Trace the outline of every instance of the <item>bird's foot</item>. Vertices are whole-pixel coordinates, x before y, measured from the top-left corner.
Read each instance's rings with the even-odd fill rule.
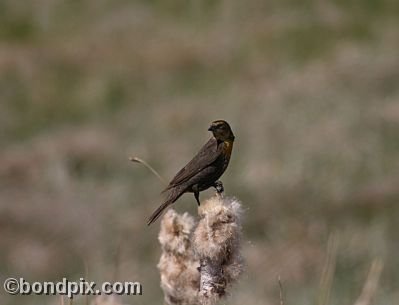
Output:
[[[198,190],[197,192],[194,192],[194,195],[197,202],[198,206],[200,206],[199,194]]]
[[[223,195],[224,191],[224,189],[222,181],[219,180],[215,182],[214,185],[213,185],[219,195]]]

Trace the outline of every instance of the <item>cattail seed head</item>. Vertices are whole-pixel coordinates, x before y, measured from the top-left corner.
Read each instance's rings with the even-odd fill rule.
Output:
[[[186,213],[182,215],[177,214],[173,209],[169,210],[162,219],[159,237],[163,252],[158,267],[161,274],[161,286],[164,292],[166,303],[170,305],[214,305],[225,295],[229,287],[236,281],[243,270],[243,262],[240,252],[241,226],[242,207],[236,198],[223,198],[219,196],[215,196],[201,204],[198,211],[200,218],[197,225],[193,218]]]

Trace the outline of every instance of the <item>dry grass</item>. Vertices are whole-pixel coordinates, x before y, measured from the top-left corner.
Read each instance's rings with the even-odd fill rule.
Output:
[[[380,276],[382,272],[383,268],[383,262],[379,259],[375,259],[372,264],[366,281],[361,294],[357,300],[354,304],[355,305],[368,305],[372,304],[373,298],[375,297],[378,286]]]

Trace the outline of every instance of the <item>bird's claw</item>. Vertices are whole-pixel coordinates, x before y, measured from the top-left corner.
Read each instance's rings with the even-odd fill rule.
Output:
[[[224,191],[224,189],[222,181],[216,181],[214,184],[214,186],[216,190],[219,195],[222,195]]]

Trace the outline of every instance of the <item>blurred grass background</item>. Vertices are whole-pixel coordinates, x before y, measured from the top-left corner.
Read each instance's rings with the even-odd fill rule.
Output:
[[[131,154],[147,160],[169,180],[193,155],[210,136],[206,129],[213,119],[227,119],[237,136],[230,167],[223,178],[227,194],[239,197],[246,208],[244,254],[248,268],[228,304],[275,304],[279,302],[277,277],[281,275],[287,304],[315,304],[330,234],[336,232],[339,237],[336,271],[329,304],[352,304],[359,295],[373,257],[382,257],[385,265],[375,304],[394,305],[399,301],[398,231],[399,227],[399,2],[395,0],[217,1],[38,0],[34,1],[0,0],[0,278],[23,276],[28,281],[59,280],[66,275],[71,281],[85,275],[91,281],[133,280],[142,282],[145,295],[124,298],[130,304],[161,304],[162,298],[156,266],[160,253],[157,237],[158,224],[147,229],[145,220],[161,201],[162,184],[146,170],[127,161]],[[0,293],[0,304],[59,304],[59,298],[34,296],[24,297],[8,296]],[[175,205],[178,210],[197,214],[193,196],[186,195]],[[202,199],[213,194],[211,189],[202,195]],[[86,304],[82,297],[73,304]]]

